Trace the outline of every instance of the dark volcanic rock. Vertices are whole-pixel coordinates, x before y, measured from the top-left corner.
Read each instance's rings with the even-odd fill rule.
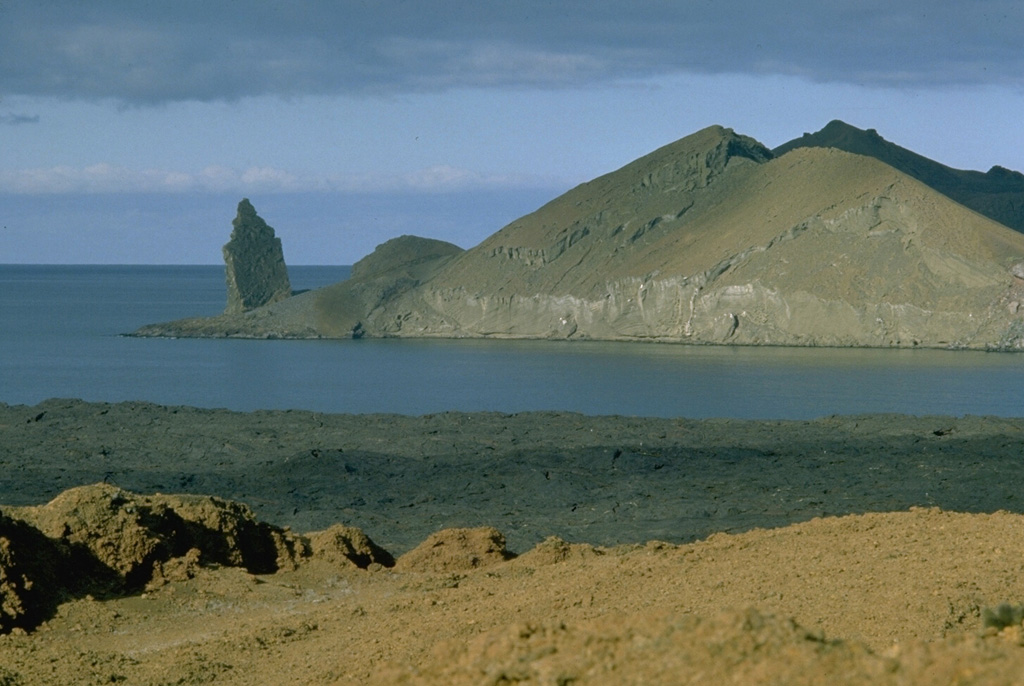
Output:
[[[276,237],[273,229],[258,215],[248,199],[243,199],[239,204],[236,218],[232,222],[234,228],[229,241],[223,248],[226,270],[227,292],[227,313],[240,313],[288,298],[291,294],[291,288],[284,259],[281,241]]]

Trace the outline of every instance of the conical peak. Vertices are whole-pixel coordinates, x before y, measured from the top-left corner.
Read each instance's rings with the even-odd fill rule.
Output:
[[[755,139],[745,135],[737,134],[733,129],[723,127],[719,125],[712,125],[674,142],[652,153],[650,157],[657,156],[662,153],[680,154],[685,152],[698,153],[702,151],[713,153],[716,157],[724,155],[727,161],[728,157],[739,156],[744,157],[760,163],[770,160],[773,156],[771,151]]]
[[[861,129],[837,119],[831,121],[819,131],[812,133],[804,133],[802,137],[786,143],[773,151],[776,157],[798,147],[833,147],[848,151],[871,156],[877,156],[887,149],[894,148],[893,144],[887,141],[874,129]]]
[[[237,220],[244,220],[254,218],[257,216],[256,210],[249,200],[248,198],[243,198],[239,203],[237,209]]]
[[[773,155],[771,151],[753,138],[735,133],[732,129],[714,125],[678,140],[638,159],[604,178],[634,178],[643,188],[672,187],[683,189],[707,186],[715,177],[724,172],[731,161],[737,159],[760,164],[772,159]]]
[[[246,240],[257,239],[261,240],[274,237],[274,230],[259,216],[248,198],[243,198],[238,204],[236,217],[232,221],[233,230],[231,236],[231,240]]]
[[[758,163],[763,163],[771,160],[774,156],[768,148],[753,138],[735,133],[732,129],[725,129],[726,135],[722,137],[725,144],[725,156],[726,160],[736,157],[742,157]]]
[[[858,139],[872,143],[893,145],[880,135],[876,129],[872,128],[862,129],[838,120],[834,120],[825,127],[822,133],[826,134],[830,133],[838,137],[844,137]]]
[[[864,133],[865,131],[838,119],[834,119],[829,122],[826,125],[819,133],[827,133],[832,134],[853,132],[860,133]]]

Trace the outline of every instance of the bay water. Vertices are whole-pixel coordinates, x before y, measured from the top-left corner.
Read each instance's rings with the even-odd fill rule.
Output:
[[[222,312],[225,304],[224,272],[221,266],[130,266],[0,265],[0,403],[33,404],[56,397],[103,401],[138,401],[236,410],[301,409],[325,412],[426,414],[447,411],[494,411],[565,410],[590,414],[707,418],[809,419],[826,415],[877,412],[924,414],[1021,416],[1024,412],[1024,355],[959,351],[724,347],[634,343],[476,340],[368,340],[304,341],[145,339],[122,336],[145,324]],[[294,289],[316,288],[348,277],[348,267],[291,266],[289,271]]]

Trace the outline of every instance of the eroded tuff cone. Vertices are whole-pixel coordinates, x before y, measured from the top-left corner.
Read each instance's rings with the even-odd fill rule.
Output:
[[[291,296],[291,288],[284,259],[281,241],[275,236],[274,229],[258,216],[251,202],[246,198],[239,203],[236,217],[232,223],[234,227],[229,241],[223,248],[226,270],[227,292],[226,313],[241,313]]]

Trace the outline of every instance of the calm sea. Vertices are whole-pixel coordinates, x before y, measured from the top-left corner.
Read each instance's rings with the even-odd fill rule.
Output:
[[[449,410],[482,411],[570,410],[584,413],[667,417],[810,418],[831,414],[882,413],[1024,415],[1024,355],[927,351],[700,347],[630,343],[519,341],[360,340],[324,341],[167,340],[120,337],[144,324],[222,311],[225,300],[223,269],[217,266],[38,266],[0,265],[0,402],[31,405],[52,397],[74,397],[94,401],[136,400],[235,409],[306,409],[327,412],[424,414]],[[293,288],[313,288],[347,278],[347,267],[298,267],[289,268]]]

